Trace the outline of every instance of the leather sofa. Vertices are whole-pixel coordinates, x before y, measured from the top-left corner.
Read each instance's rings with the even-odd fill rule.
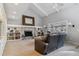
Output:
[[[35,38],[35,50],[44,55],[52,51],[56,50],[57,46],[57,42],[58,38],[57,39],[58,35],[54,35],[52,36],[40,36]]]
[[[63,46],[64,44],[65,35],[61,34],[63,35],[57,34],[53,34],[51,35],[43,36],[35,37],[35,50],[40,53],[44,55],[45,55]],[[62,39],[63,43],[61,41]],[[61,44],[60,45],[60,43],[61,43]]]

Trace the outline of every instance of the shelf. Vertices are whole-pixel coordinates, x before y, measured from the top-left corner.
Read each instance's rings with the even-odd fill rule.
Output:
[[[11,27],[26,27],[37,28],[41,28],[43,27],[37,26],[31,26],[19,25],[13,25],[9,24],[6,26]]]

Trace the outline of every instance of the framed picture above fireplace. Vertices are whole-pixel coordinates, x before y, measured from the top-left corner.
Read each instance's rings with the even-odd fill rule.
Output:
[[[22,24],[25,25],[34,26],[35,25],[35,21],[34,17],[28,16],[23,15],[22,18]]]

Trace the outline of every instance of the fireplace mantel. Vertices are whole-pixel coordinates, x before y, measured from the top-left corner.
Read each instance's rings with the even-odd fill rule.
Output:
[[[27,27],[31,28],[29,27],[34,28],[43,28],[40,26],[32,26],[20,25],[15,25],[9,24],[6,26],[11,27]]]

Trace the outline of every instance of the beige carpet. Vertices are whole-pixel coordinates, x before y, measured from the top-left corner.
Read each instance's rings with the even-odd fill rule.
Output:
[[[11,40],[7,41],[7,43],[4,51],[3,56],[40,56],[42,54],[40,54],[34,50],[34,40],[18,40],[10,41]]]

